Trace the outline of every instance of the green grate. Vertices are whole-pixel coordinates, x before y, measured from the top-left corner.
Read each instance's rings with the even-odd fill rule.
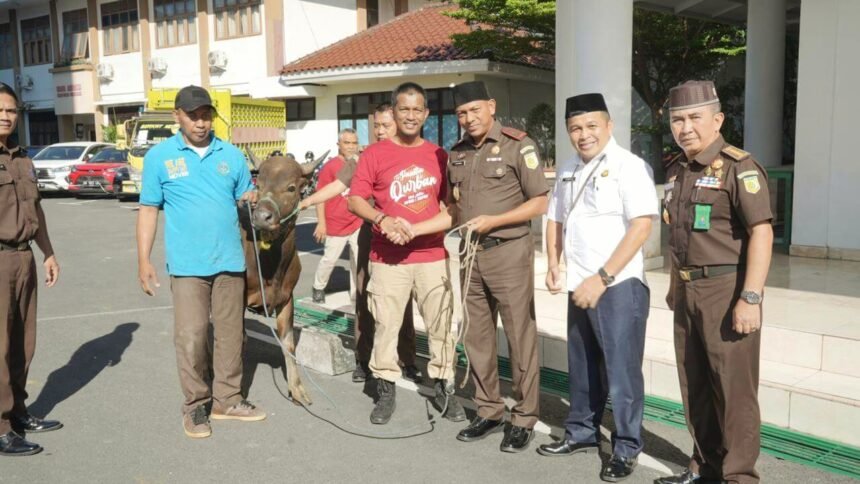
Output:
[[[784,459],[849,477],[860,478],[860,448],[847,445],[763,423],[761,430],[761,447],[763,452]],[[317,327],[342,335],[354,336],[354,324],[352,315],[337,311],[323,311],[304,305],[300,300],[295,308],[296,324]],[[646,395],[644,413],[646,419],[681,428],[686,428],[683,406],[679,402]],[[548,368],[540,368],[541,391],[563,397],[568,395],[568,373]],[[510,359],[503,357],[498,357],[500,377],[510,380],[511,376]],[[426,335],[417,334],[416,351],[422,356],[427,357],[429,352]],[[465,362],[462,345],[458,345],[459,365],[464,368]]]

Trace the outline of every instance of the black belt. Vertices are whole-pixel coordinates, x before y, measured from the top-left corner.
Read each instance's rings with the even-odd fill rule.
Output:
[[[738,265],[710,265],[712,266],[693,267],[683,268],[678,271],[680,279],[686,282],[689,282],[704,278],[708,278],[736,272],[740,269]]]
[[[523,236],[518,237],[510,239],[505,239],[494,237],[487,236],[480,239],[477,248],[478,251],[487,250],[498,246],[508,242],[522,238]]]
[[[9,244],[4,242],[0,242],[0,251],[6,250],[7,251],[24,251],[30,249],[30,243],[26,242],[15,244]]]

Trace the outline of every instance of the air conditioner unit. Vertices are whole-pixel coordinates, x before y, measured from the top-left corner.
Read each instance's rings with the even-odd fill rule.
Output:
[[[208,61],[210,69],[215,71],[222,72],[226,70],[227,68],[228,59],[227,54],[223,51],[218,50],[214,51],[210,51],[208,55]]]
[[[114,70],[112,65],[107,63],[99,63],[97,66],[97,75],[100,80],[104,81],[108,81],[113,79],[114,75]]]
[[[15,78],[15,82],[19,90],[31,90],[34,86],[34,82],[31,76],[26,74],[18,74]]]
[[[152,74],[164,75],[167,70],[167,64],[166,60],[160,57],[154,57],[149,60],[147,65],[150,72]]]

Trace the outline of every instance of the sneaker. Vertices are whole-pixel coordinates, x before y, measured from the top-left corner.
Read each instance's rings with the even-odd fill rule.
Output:
[[[377,381],[377,390],[379,397],[371,414],[370,419],[373,424],[386,424],[390,419],[393,414],[396,407],[396,387],[393,382],[389,382],[380,378]]]
[[[325,294],[324,290],[312,289],[312,301],[317,304],[324,304],[325,302]]]
[[[237,404],[230,407],[224,411],[217,410],[214,406],[210,417],[215,420],[229,420],[252,421],[260,421],[266,419],[267,414],[246,400],[243,400]]]
[[[204,405],[199,405],[193,410],[183,416],[183,425],[185,434],[191,438],[206,438],[211,436],[211,426]]]
[[[434,403],[439,411],[444,411],[443,417],[451,421],[456,422],[464,421],[466,418],[465,410],[456,398],[455,393],[454,385],[445,380],[440,379],[436,379],[434,387],[435,392],[434,399]]]

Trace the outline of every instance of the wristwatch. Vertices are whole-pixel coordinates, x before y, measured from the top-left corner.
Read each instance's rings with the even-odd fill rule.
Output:
[[[761,304],[762,300],[762,295],[753,291],[745,290],[740,293],[740,298],[749,304],[754,305]]]
[[[602,266],[598,271],[598,274],[600,277],[605,286],[610,286],[615,280],[615,276],[613,276],[608,274]]]

